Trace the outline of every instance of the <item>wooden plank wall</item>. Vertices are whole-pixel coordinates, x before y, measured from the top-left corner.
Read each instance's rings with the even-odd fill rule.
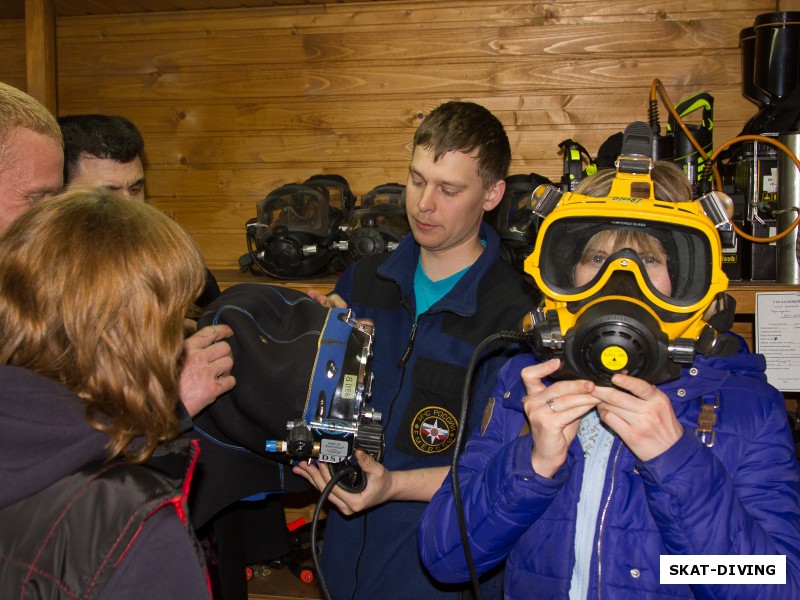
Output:
[[[595,154],[601,143],[632,120],[646,120],[651,84],[658,77],[674,103],[701,89],[714,95],[715,143],[734,137],[757,108],[741,96],[739,33],[760,14],[788,8],[775,0],[640,1],[578,0],[542,3],[513,0],[420,0],[412,1],[319,4],[306,6],[57,18],[58,113],[96,112],[126,115],[140,126],[146,141],[147,192],[152,203],[173,215],[198,239],[210,268],[232,268],[246,249],[243,224],[255,214],[255,202],[277,186],[322,172],[345,175],[358,197],[380,183],[404,182],[413,132],[424,115],[443,100],[462,99],[480,102],[498,115],[509,132],[513,153],[511,173],[537,172],[557,180],[563,167],[557,143],[571,137]],[[0,79],[24,88],[24,23],[0,21]],[[668,113],[660,101],[662,124]]]
[[[25,23],[20,20],[0,20],[0,80],[23,90],[27,90],[26,80]]]

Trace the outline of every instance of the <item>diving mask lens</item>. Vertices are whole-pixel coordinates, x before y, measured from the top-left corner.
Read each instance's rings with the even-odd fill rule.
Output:
[[[712,250],[709,238],[700,230],[668,223],[639,220],[604,220],[592,218],[570,218],[552,223],[545,233],[540,252],[541,279],[554,299],[569,302],[589,299],[611,293],[630,295],[630,285],[615,292],[609,282],[635,279],[642,294],[657,304],[684,308],[692,306],[703,300],[709,288],[712,272]],[[622,278],[617,277],[617,272],[627,272],[630,276]]]
[[[299,232],[322,236],[328,235],[328,203],[326,198],[314,188],[306,186],[285,186],[260,201],[257,206],[259,222],[266,225],[271,229],[282,226],[293,232]]]

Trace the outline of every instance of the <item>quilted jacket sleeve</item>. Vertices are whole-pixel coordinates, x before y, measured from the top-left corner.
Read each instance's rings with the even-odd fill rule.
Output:
[[[477,572],[481,575],[504,560],[517,540],[545,510],[567,479],[566,465],[551,479],[542,478],[533,472],[531,464],[531,434],[520,436],[525,420],[523,413],[502,408],[500,400],[506,387],[501,380],[509,373],[518,374],[521,368],[514,358],[501,370],[500,380],[493,396],[498,399],[494,406],[491,420],[482,436],[479,431],[473,432],[459,461],[458,475],[471,549]],[[447,584],[470,580],[461,542],[450,473],[420,519],[419,536],[421,558],[433,577]]]
[[[752,585],[722,585],[692,586],[697,598],[800,598],[800,496],[798,466],[782,395],[771,387],[750,384],[746,411],[740,412],[740,419],[728,438],[719,437],[713,449],[706,448],[690,430],[671,448],[660,456],[639,466],[645,486],[648,504],[661,532],[662,538],[670,554],[759,555],[786,555],[786,585],[765,585],[761,590]],[[736,453],[722,449],[736,447]]]

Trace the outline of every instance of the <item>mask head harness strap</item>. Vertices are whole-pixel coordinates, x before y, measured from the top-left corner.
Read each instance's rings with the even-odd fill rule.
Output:
[[[652,131],[648,125],[642,122],[633,122],[624,131],[621,153],[616,162],[617,173],[648,174],[653,167],[652,152]]]

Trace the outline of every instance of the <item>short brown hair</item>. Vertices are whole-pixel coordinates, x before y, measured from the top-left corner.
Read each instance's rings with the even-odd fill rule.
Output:
[[[413,149],[418,146],[433,150],[435,162],[449,152],[458,151],[470,155],[476,151],[477,169],[485,190],[489,189],[502,179],[506,178],[511,158],[510,144],[502,123],[485,107],[472,102],[452,101],[438,106],[426,117],[416,130],[413,142]]]
[[[122,198],[102,189],[74,189],[34,205],[7,229],[0,241],[0,363],[24,367],[61,383],[84,400],[88,423],[109,435],[108,452],[110,457],[123,453],[134,462],[146,460],[159,442],[178,435],[177,398],[178,365],[182,348],[184,319],[203,285],[205,274],[201,253],[190,237],[176,222],[151,206]]]

